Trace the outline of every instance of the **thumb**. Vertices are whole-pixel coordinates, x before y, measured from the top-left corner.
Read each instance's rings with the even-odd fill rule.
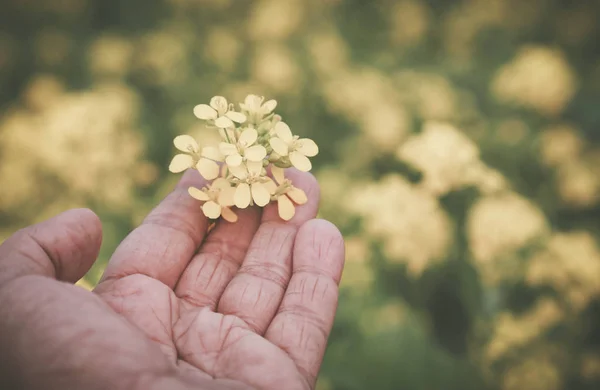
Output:
[[[17,278],[28,275],[40,275],[74,283],[86,273],[94,262],[99,252],[102,239],[102,230],[99,218],[89,209],[73,209],[40,223],[20,230],[6,240],[0,247],[0,286]]]

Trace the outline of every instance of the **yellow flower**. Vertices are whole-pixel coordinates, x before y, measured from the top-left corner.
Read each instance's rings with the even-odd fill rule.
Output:
[[[205,202],[202,207],[203,212],[205,216],[212,219],[216,219],[221,216],[226,220],[233,223],[237,221],[237,215],[229,208],[234,205],[233,198],[235,190],[225,178],[216,178],[209,187],[205,187],[201,189],[191,187],[187,190],[191,196],[196,199]]]
[[[273,129],[275,134],[269,141],[274,152],[283,157],[288,157],[292,165],[298,169],[305,172],[310,171],[312,165],[308,157],[312,157],[318,154],[318,147],[313,140],[306,138],[299,139],[299,137],[293,135],[288,125],[283,122],[278,122]]]
[[[305,204],[308,200],[308,199],[304,191],[293,186],[291,180],[285,178],[284,169],[274,166],[273,166],[271,170],[274,180],[269,180],[266,184],[273,199],[277,200],[279,216],[284,220],[289,221],[295,214],[295,207],[292,200],[299,205]]]
[[[219,151],[213,147],[204,147],[201,152],[198,144],[190,135],[182,135],[176,137],[173,142],[176,148],[183,152],[174,156],[169,166],[169,170],[174,173],[178,173],[190,168],[196,168],[206,180],[211,180],[219,176],[219,166],[216,162],[223,161],[223,157]]]
[[[229,105],[226,99],[220,96],[214,96],[211,100],[209,105],[201,104],[194,107],[194,114],[197,118],[205,120],[214,120],[215,127],[224,128],[229,128],[234,127],[234,122],[243,123],[246,121],[246,116],[239,112],[233,111],[233,105]]]
[[[263,103],[265,97],[249,94],[245,99],[244,103],[240,103],[240,106],[245,113],[247,117],[249,122],[253,124],[258,124],[262,121],[264,117],[270,115],[277,106],[277,102],[274,100],[269,100]]]
[[[234,196],[234,203],[237,207],[242,209],[247,207],[253,203],[263,208],[270,200],[270,193],[266,184],[269,180],[263,167],[262,162],[255,162],[249,161],[244,164],[228,168],[235,178],[234,181],[238,183],[236,189]]]
[[[225,142],[221,142],[219,146],[220,151],[226,158],[227,165],[231,167],[237,167],[245,161],[256,162],[261,162],[266,156],[267,152],[264,146],[255,144],[257,140],[258,136],[257,130],[250,128],[246,128],[240,135],[236,143],[234,144]]]

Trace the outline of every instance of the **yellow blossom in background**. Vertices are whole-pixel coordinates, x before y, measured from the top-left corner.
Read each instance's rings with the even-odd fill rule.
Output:
[[[554,300],[547,298],[542,298],[531,310],[520,316],[516,316],[509,312],[501,313],[495,321],[491,340],[486,347],[485,356],[489,361],[495,361],[516,348],[523,347],[528,343],[533,342],[545,332],[564,318],[565,314],[562,308]]]
[[[452,190],[461,188],[465,184],[465,174],[470,167],[479,161],[479,151],[476,145],[467,137],[451,125],[437,122],[430,122],[425,124],[422,133],[412,136],[401,145],[396,154],[398,158],[409,163],[420,170],[424,175],[422,186],[436,195],[442,195]]]
[[[522,265],[515,255],[517,251],[536,241],[545,237],[549,232],[549,226],[543,213],[533,203],[514,193],[508,192],[480,198],[470,209],[467,222],[467,234],[472,255],[476,265],[484,281],[493,286],[503,280],[514,278],[522,271]]]
[[[374,238],[383,240],[383,250],[390,261],[406,264],[407,268],[411,275],[418,277],[427,267],[443,258],[449,245],[452,232],[452,225],[447,215],[441,208],[436,198],[432,196],[427,192],[414,186],[403,178],[397,175],[389,175],[378,182],[368,184],[358,185],[347,195],[344,203],[347,210],[361,216],[364,220],[365,233]]]
[[[542,161],[549,166],[557,166],[574,160],[579,156],[583,149],[584,141],[578,131],[571,126],[564,124],[559,124],[546,129],[542,133],[540,139],[540,149]]]
[[[574,95],[577,87],[577,80],[563,53],[558,50],[540,46],[527,46],[522,48],[515,58],[509,63],[499,70],[491,85],[492,92],[499,100],[520,105],[534,109],[545,115],[553,116],[559,114]]]
[[[545,249],[538,253],[530,260],[526,274],[526,279],[529,284],[536,286],[551,286],[565,298],[574,310],[581,310],[588,304],[591,299],[600,295],[600,251],[594,238],[589,232],[580,231],[569,233],[557,233],[552,236],[547,244]]]

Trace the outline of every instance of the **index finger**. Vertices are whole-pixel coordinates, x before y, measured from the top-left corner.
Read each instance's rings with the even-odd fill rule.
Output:
[[[142,274],[158,280],[173,288],[185,268],[204,239],[208,226],[208,220],[204,215],[198,202],[187,193],[190,186],[201,188],[207,183],[198,172],[190,169],[184,175],[176,187],[146,218],[139,227],[132,231],[118,247],[109,262],[100,283],[113,279],[116,279],[135,274]]]

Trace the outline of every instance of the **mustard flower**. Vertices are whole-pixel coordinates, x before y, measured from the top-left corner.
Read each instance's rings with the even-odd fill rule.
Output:
[[[219,150],[213,147],[203,147],[201,152],[198,144],[195,139],[188,135],[180,135],[175,138],[173,142],[176,148],[183,152],[174,156],[169,166],[169,170],[174,173],[178,173],[190,168],[196,168],[206,180],[211,180],[219,176],[219,166],[217,162],[223,161],[223,157]]]
[[[278,122],[273,129],[274,135],[269,141],[270,145],[275,153],[280,156],[289,158],[291,165],[304,172],[310,171],[312,165],[308,157],[312,157],[318,154],[318,147],[313,140],[306,138],[299,138],[299,136],[294,136],[286,123],[282,122]]]
[[[234,202],[237,207],[242,209],[247,207],[251,204],[255,204],[262,207],[269,203],[271,194],[266,184],[269,180],[263,167],[262,162],[255,162],[249,161],[238,166],[229,167],[230,172],[234,176],[234,180],[237,184],[236,190],[234,196]]]
[[[260,124],[264,118],[270,115],[277,106],[277,100],[269,100],[264,103],[264,97],[250,94],[245,99],[244,103],[241,103],[240,106],[242,110],[246,115],[249,123],[256,124]]]
[[[226,220],[233,223],[237,221],[237,215],[229,208],[234,205],[233,196],[234,198],[235,188],[231,186],[228,180],[224,178],[216,178],[210,186],[199,189],[195,187],[190,187],[187,192],[194,198],[204,202],[202,209],[205,216],[212,219],[216,219],[221,216]]]
[[[289,221],[295,214],[295,207],[292,201],[299,205],[304,204],[309,200],[303,190],[293,186],[291,180],[285,178],[284,169],[274,166],[272,166],[271,171],[274,180],[269,180],[266,184],[272,199],[277,201],[279,216],[284,220]]]
[[[246,120],[246,116],[239,112],[233,111],[233,104],[229,105],[226,99],[221,96],[214,96],[211,100],[209,105],[201,104],[194,107],[194,114],[197,118],[205,120],[214,121],[214,126],[221,128],[230,128],[234,127],[234,122],[239,123],[244,123]]]
[[[256,162],[261,162],[266,156],[267,152],[264,146],[256,144],[258,137],[258,132],[253,128],[246,128],[240,135],[236,143],[221,142],[219,146],[220,151],[226,158],[225,160],[228,166],[233,167],[237,167],[245,161]]]

